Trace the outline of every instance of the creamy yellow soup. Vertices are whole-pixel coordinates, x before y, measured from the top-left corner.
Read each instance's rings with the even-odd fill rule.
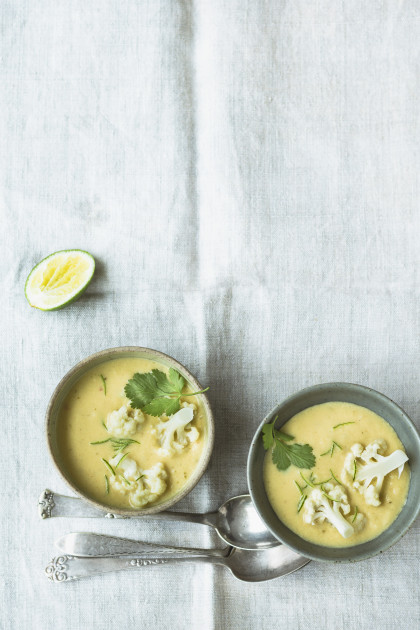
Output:
[[[365,446],[380,438],[386,441],[387,449],[384,455],[388,455],[398,449],[405,450],[395,431],[383,418],[364,407],[344,402],[329,402],[308,408],[293,417],[281,427],[282,431],[293,436],[296,443],[312,445],[317,464],[310,470],[301,470],[292,465],[286,471],[280,471],[272,461],[272,448],[267,452],[264,464],[264,482],[268,498],[279,519],[291,530],[303,538],[319,545],[334,547],[342,547],[353,546],[375,538],[390,526],[402,509],[406,501],[410,479],[409,465],[406,463],[400,478],[397,469],[386,475],[380,495],[381,505],[377,507],[367,504],[362,494],[349,483],[343,484],[341,477],[345,458],[353,444],[359,443]],[[345,489],[352,509],[347,519],[350,523],[356,507],[358,512],[365,516],[364,528],[345,539],[328,521],[305,523],[303,518],[304,508],[298,513],[298,507],[301,494],[295,483],[305,487],[300,472],[307,478],[312,473],[316,481],[323,481],[331,478],[331,470]],[[352,423],[333,429],[335,425],[347,422]],[[308,487],[303,491],[309,495],[312,488]],[[333,440],[338,445],[331,451]]]
[[[164,365],[151,360],[132,358],[122,358],[104,362],[84,374],[76,383],[62,404],[57,425],[58,448],[65,468],[69,476],[80,490],[93,499],[111,507],[126,508],[131,507],[127,493],[117,491],[110,482],[112,475],[102,460],[111,461],[116,454],[110,442],[99,444],[91,443],[109,439],[110,435],[105,427],[108,415],[128,402],[123,388],[136,372],[144,373],[156,368],[168,374],[168,369]],[[194,418],[190,424],[200,432],[198,438],[177,453],[163,454],[158,437],[153,431],[157,424],[162,422],[161,418],[144,414],[144,421],[130,438],[140,443],[132,443],[121,453],[134,460],[141,469],[149,469],[161,462],[166,472],[166,490],[157,500],[144,507],[149,507],[165,501],[179,492],[193,473],[200,459],[206,434],[206,418],[204,408],[199,395],[180,399],[195,405]],[[191,391],[186,384],[183,392],[187,393]],[[106,394],[102,378],[105,378]]]

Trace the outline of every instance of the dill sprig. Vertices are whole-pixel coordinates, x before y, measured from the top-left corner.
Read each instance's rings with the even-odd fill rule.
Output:
[[[355,512],[355,513],[351,522],[354,523],[358,514],[358,508],[356,505]]]
[[[337,442],[333,441],[331,446],[328,450],[321,454],[321,456],[324,456],[330,454],[331,458],[332,456],[335,448],[342,450],[342,448]]]
[[[128,455],[128,453],[125,453],[119,460],[116,465],[115,468],[116,470],[118,467],[121,463]]]
[[[331,468],[330,471],[333,479],[340,485],[342,485],[341,483],[336,477]]]
[[[298,514],[299,513],[303,507],[304,504],[307,498],[307,496],[306,494],[302,494],[299,501],[297,509]]]
[[[111,472],[114,477],[115,475],[115,471],[113,467],[111,465],[106,459],[102,458],[101,459],[107,467],[110,472]]]
[[[139,444],[141,443],[136,440],[128,438],[110,438],[100,441],[90,442],[91,445],[95,445],[104,444],[110,442],[116,454],[121,452],[130,445],[134,443]]]
[[[108,477],[106,474],[104,476],[105,478],[106,494],[109,494],[109,482]]]
[[[333,430],[334,430],[342,426],[349,425],[349,424],[353,424],[356,422],[352,421],[348,421],[350,422],[346,422],[338,424],[334,426],[333,425]]]

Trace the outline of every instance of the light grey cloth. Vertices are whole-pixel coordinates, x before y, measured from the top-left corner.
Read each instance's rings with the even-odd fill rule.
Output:
[[[174,544],[207,545],[219,543],[203,526],[99,521],[38,520],[36,498],[45,487],[67,493],[47,454],[43,419],[48,400],[60,377],[81,358],[106,347],[130,344],[158,348],[184,362],[209,390],[217,426],[216,447],[207,474],[179,509],[205,511],[246,490],[246,455],[257,424],[279,400],[305,386],[323,381],[344,380],[370,385],[392,397],[418,422],[420,346],[419,85],[419,5],[417,1],[198,0],[194,2],[163,0],[17,0],[1,4],[1,176],[2,396],[1,571],[0,629],[90,630],[115,628],[229,630],[262,628],[386,630],[419,628],[419,522],[393,549],[367,562],[343,565],[315,563],[282,580],[256,585],[240,583],[222,569],[196,565],[150,567],[133,574],[108,575],[77,583],[54,585],[43,576],[44,565],[55,555],[54,540],[70,531],[95,531]],[[31,266],[53,251],[72,247],[87,249],[98,259],[97,274],[85,298],[61,312],[45,313],[29,308],[22,290]]]

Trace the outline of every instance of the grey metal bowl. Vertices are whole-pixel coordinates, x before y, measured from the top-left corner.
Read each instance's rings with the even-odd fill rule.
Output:
[[[46,414],[46,427],[47,441],[52,459],[58,471],[73,491],[86,501],[107,512],[111,509],[113,513],[127,516],[152,514],[166,510],[182,499],[195,487],[207,468],[214,445],[214,420],[208,399],[205,394],[201,394],[206,417],[206,430],[202,455],[196,468],[184,487],[175,495],[167,500],[152,506],[140,509],[122,509],[97,502],[82,491],[77,487],[62,465],[57,442],[56,430],[61,406],[68,393],[81,376],[90,369],[108,360],[129,357],[154,360],[168,367],[172,367],[182,374],[194,391],[198,391],[204,388],[185,367],[170,356],[156,350],[140,347],[127,346],[107,349],[94,354],[86,358],[76,365],[64,376],[55,389],[49,402]]]
[[[408,416],[396,403],[377,391],[360,385],[348,383],[327,383],[313,386],[298,392],[276,406],[260,424],[253,439],[248,456],[247,473],[249,490],[255,506],[260,516],[268,528],[277,539],[295,551],[309,558],[321,561],[348,562],[366,559],[384,551],[399,540],[406,532],[419,514],[420,508],[420,437],[414,425]],[[293,532],[280,521],[269,502],[263,482],[263,463],[265,455],[261,435],[262,426],[267,422],[271,422],[278,414],[277,429],[296,414],[309,407],[331,401],[337,401],[353,403],[368,408],[384,418],[396,431],[408,455],[411,472],[410,486],[406,503],[398,517],[387,530],[375,539],[353,547],[335,548],[320,546],[305,540]]]

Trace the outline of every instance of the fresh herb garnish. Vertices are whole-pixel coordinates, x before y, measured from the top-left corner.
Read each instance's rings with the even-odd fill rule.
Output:
[[[296,480],[294,482],[299,491],[300,495],[301,495],[305,494],[303,493],[303,489]]]
[[[303,494],[302,494],[299,501],[297,509],[298,514],[300,512],[307,498],[307,495]]]
[[[346,422],[338,424],[334,426],[333,427],[334,430],[342,426],[349,425],[349,424],[353,424],[356,422],[352,421],[348,421],[350,422]]]
[[[355,512],[355,513],[351,522],[354,523],[358,514],[358,508],[356,505]]]
[[[106,443],[110,442],[114,450],[117,454],[121,452],[126,448],[133,443],[139,444],[141,443],[136,440],[128,438],[110,438],[100,441],[91,442],[90,445],[97,445]]]
[[[115,475],[115,471],[111,465],[106,459],[102,458],[101,459],[107,467],[112,474],[114,477]]]
[[[170,416],[180,410],[180,398],[192,396],[206,392],[209,388],[199,391],[186,394],[182,392],[186,382],[183,376],[174,369],[170,367],[168,375],[160,370],[154,368],[151,372],[145,373],[135,373],[132,379],[129,380],[124,389],[126,396],[130,399],[130,403],[133,408],[140,409],[147,414],[154,416],[159,416],[163,414]]]
[[[307,485],[308,486],[312,488],[315,488],[315,486],[310,480],[306,479],[304,475],[300,471],[300,475]]]
[[[337,442],[333,441],[331,446],[328,450],[321,454],[321,456],[324,456],[330,454],[331,458],[336,447],[342,450],[342,448]]]
[[[109,494],[109,483],[107,475],[105,474],[104,476],[105,478],[106,494]]]
[[[354,467],[353,478],[352,477],[353,481],[354,481],[356,477],[357,471],[357,467],[356,458],[353,463],[354,463]]]
[[[289,444],[288,442],[294,439],[294,437],[275,429],[274,425],[277,419],[277,415],[273,422],[264,425],[262,429],[263,446],[267,450],[274,446],[272,454],[272,460],[279,470],[286,470],[292,464],[299,468],[309,469],[315,465],[315,458],[312,451],[312,447],[307,444]]]
[[[105,377],[101,374],[100,373],[100,377],[102,381],[104,390],[104,394],[106,397],[107,392],[106,381]]]
[[[101,421],[102,426],[106,429],[104,430],[108,431],[107,427],[103,420],[102,419],[102,423]]]
[[[324,484],[329,482],[332,478],[332,477],[329,478],[323,481],[319,482],[314,482],[314,485],[320,485],[320,486],[324,485]]]
[[[337,479],[332,470],[331,468],[330,471],[333,479],[340,485],[342,485],[340,481]]]
[[[119,460],[116,465],[115,468],[116,470],[118,467],[125,458],[127,457],[128,453],[125,453]]]
[[[339,500],[335,499],[328,494],[323,486],[321,486],[321,489],[325,497],[326,497],[333,502],[336,502],[341,503],[341,500]]]
[[[129,485],[131,485],[131,482],[126,479],[124,475],[122,475],[122,478],[125,483]]]
[[[135,480],[136,482],[145,476],[143,473],[142,475],[141,475],[136,479]]]

